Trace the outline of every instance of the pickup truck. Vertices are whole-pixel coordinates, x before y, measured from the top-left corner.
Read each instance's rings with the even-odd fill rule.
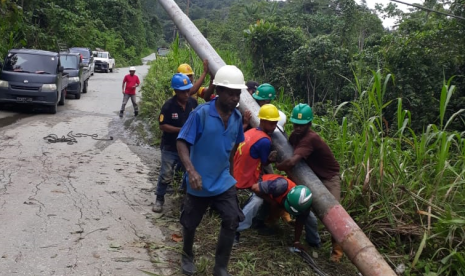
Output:
[[[60,57],[59,53],[40,50],[24,49],[13,49],[8,52],[3,64],[0,63],[2,70],[0,74],[0,103],[12,103],[38,105],[46,106],[50,114],[55,114],[57,111],[57,105],[65,105],[66,90],[68,83],[68,77],[60,63]]]
[[[71,47],[73,48],[69,48],[69,52],[73,53],[77,53],[81,54],[82,59],[82,63],[85,65],[84,69],[87,69],[89,72],[89,78],[94,72],[94,58],[92,52],[89,48],[81,47]]]
[[[94,59],[94,70],[97,71],[101,71],[106,73],[111,72],[112,72],[115,67],[115,62],[114,58],[112,58],[109,52],[103,51],[95,51],[94,53],[93,51]]]
[[[67,94],[71,94],[75,96],[75,99],[80,99],[82,93],[87,93],[87,82],[90,77],[90,73],[87,66],[82,62],[80,53],[75,53],[61,52],[60,55],[60,63],[64,68],[64,72],[68,74],[69,80],[67,88]]]

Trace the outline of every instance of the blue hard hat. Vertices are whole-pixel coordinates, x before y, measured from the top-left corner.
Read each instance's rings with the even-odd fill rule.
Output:
[[[185,90],[189,89],[193,86],[188,76],[180,73],[176,73],[172,78],[171,83],[171,87],[175,90]]]

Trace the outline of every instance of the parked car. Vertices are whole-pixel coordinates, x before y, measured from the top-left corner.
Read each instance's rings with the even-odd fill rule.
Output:
[[[95,51],[93,55],[94,55],[94,70],[103,72],[108,73],[109,71],[112,72],[115,67],[115,62],[114,58],[112,58],[109,52],[103,51]]]
[[[163,47],[159,47],[157,50],[157,55],[165,57],[163,56],[166,56],[169,52],[169,48]]]
[[[61,66],[59,53],[40,50],[22,49],[13,49],[8,52],[3,64],[0,63],[2,70],[0,76],[0,103],[9,103],[30,104],[47,106],[50,113],[55,114],[57,111],[57,105],[65,105],[66,90],[68,83],[68,74],[64,73],[64,68]]]
[[[88,66],[85,66],[81,59],[81,55],[79,53],[75,53],[61,52],[60,55],[60,63],[64,68],[64,72],[68,74],[69,78],[69,81],[67,89],[67,94],[73,94],[76,99],[80,99],[81,93],[87,93],[87,88],[88,80],[90,77],[90,71],[88,70]]]
[[[82,62],[85,66],[91,75],[93,75],[94,71],[94,58],[92,54],[92,52],[89,48],[81,47],[71,47],[73,48],[69,48],[69,51],[73,53],[78,53],[82,55]]]

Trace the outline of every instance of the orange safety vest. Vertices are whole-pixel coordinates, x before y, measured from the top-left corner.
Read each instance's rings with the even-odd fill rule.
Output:
[[[288,184],[287,191],[280,196],[276,198],[275,198],[270,195],[269,195],[271,199],[277,202],[281,205],[282,205],[283,201],[292,188],[293,188],[297,185],[295,183],[286,177],[281,175],[275,174],[266,174],[262,176],[262,181],[272,181],[278,178],[284,178],[287,182]]]
[[[251,147],[258,141],[263,138],[271,139],[266,133],[259,129],[253,128],[244,133],[245,138],[244,142],[240,143],[234,157],[234,171],[233,175],[237,182],[235,186],[239,189],[245,189],[249,188],[254,184],[258,182],[260,176],[261,170],[261,162],[260,158],[254,159],[250,154]]]

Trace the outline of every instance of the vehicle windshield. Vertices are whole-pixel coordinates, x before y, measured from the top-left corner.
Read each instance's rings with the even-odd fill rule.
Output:
[[[61,66],[63,66],[65,70],[68,69],[79,69],[79,61],[77,56],[71,55],[61,55],[60,58]]]
[[[96,56],[100,58],[108,58],[108,54],[104,52],[98,52]]]
[[[56,74],[58,63],[58,59],[53,56],[32,54],[18,53],[9,53],[5,61],[3,70],[8,71],[28,73],[43,74]]]
[[[82,55],[83,59],[89,59],[91,54],[90,54],[89,50],[85,49],[77,48],[70,48],[70,52],[75,53],[80,53]]]

